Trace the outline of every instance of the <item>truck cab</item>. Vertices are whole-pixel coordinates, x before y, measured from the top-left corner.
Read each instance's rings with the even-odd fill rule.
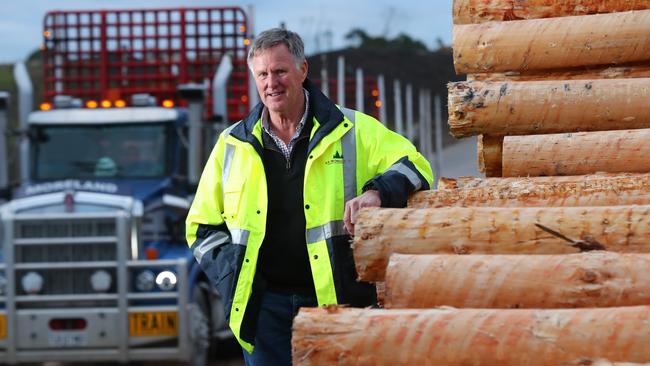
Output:
[[[219,298],[199,272],[184,240],[183,223],[191,194],[187,180],[187,115],[183,109],[156,107],[97,109],[76,108],[34,112],[29,117],[30,159],[30,178],[13,191],[11,200],[2,207],[4,275],[6,279],[4,302],[4,361],[8,363],[32,362],[45,359],[67,361],[81,360],[83,354],[90,353],[99,360],[119,361],[157,359],[193,360],[197,365],[207,362],[207,347],[215,335],[227,333],[220,311]]]

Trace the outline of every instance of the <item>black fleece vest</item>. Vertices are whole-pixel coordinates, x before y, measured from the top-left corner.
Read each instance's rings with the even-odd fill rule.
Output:
[[[264,145],[263,158],[268,190],[268,214],[266,222],[266,234],[261,246],[257,269],[267,282],[267,290],[308,295],[315,295],[313,279],[309,262],[305,235],[306,221],[304,213],[304,196],[303,191],[304,177],[310,133],[313,125],[311,112],[293,148],[288,162],[285,157],[270,136],[263,131],[263,139]]]

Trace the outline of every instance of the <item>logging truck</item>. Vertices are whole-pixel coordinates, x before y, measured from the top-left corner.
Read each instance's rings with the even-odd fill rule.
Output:
[[[246,54],[250,36],[245,12],[237,7],[106,10],[92,11],[54,11],[45,15],[42,46],[44,98],[39,110],[29,114],[20,143],[20,184],[5,190],[8,201],[1,207],[0,322],[0,364],[50,361],[83,362],[119,362],[165,360],[190,361],[194,365],[206,365],[217,340],[232,336],[224,320],[221,297],[199,269],[184,239],[183,222],[205,158],[219,130],[249,112],[249,85]]]

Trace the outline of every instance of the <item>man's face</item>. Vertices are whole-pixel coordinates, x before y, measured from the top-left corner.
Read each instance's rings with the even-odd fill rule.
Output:
[[[293,57],[285,44],[281,44],[276,46],[262,51],[256,54],[252,59],[252,67],[257,89],[261,100],[270,112],[286,114],[296,110],[302,110],[302,104],[301,104],[303,92],[302,86],[307,74],[307,64],[305,60],[298,68]]]

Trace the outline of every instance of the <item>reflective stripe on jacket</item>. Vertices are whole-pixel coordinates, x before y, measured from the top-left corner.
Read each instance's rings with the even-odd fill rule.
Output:
[[[307,225],[305,232],[316,295],[320,306],[331,304],[348,304],[354,306],[368,306],[374,301],[374,285],[357,282],[348,235],[343,225],[344,203],[359,195],[365,187],[379,190],[384,207],[397,207],[405,205],[408,194],[421,189],[429,189],[433,178],[430,165],[408,140],[388,129],[371,116],[348,109],[340,110],[307,80],[304,86],[309,92],[314,115],[304,179],[304,212]],[[260,119],[262,108],[260,103],[246,119],[232,126],[221,134],[207,162],[187,219],[186,233],[188,242],[202,268],[223,298],[230,327],[242,346],[252,353],[260,297],[265,281],[256,275],[257,259],[265,233],[267,209],[267,188],[262,153],[262,131]]]

